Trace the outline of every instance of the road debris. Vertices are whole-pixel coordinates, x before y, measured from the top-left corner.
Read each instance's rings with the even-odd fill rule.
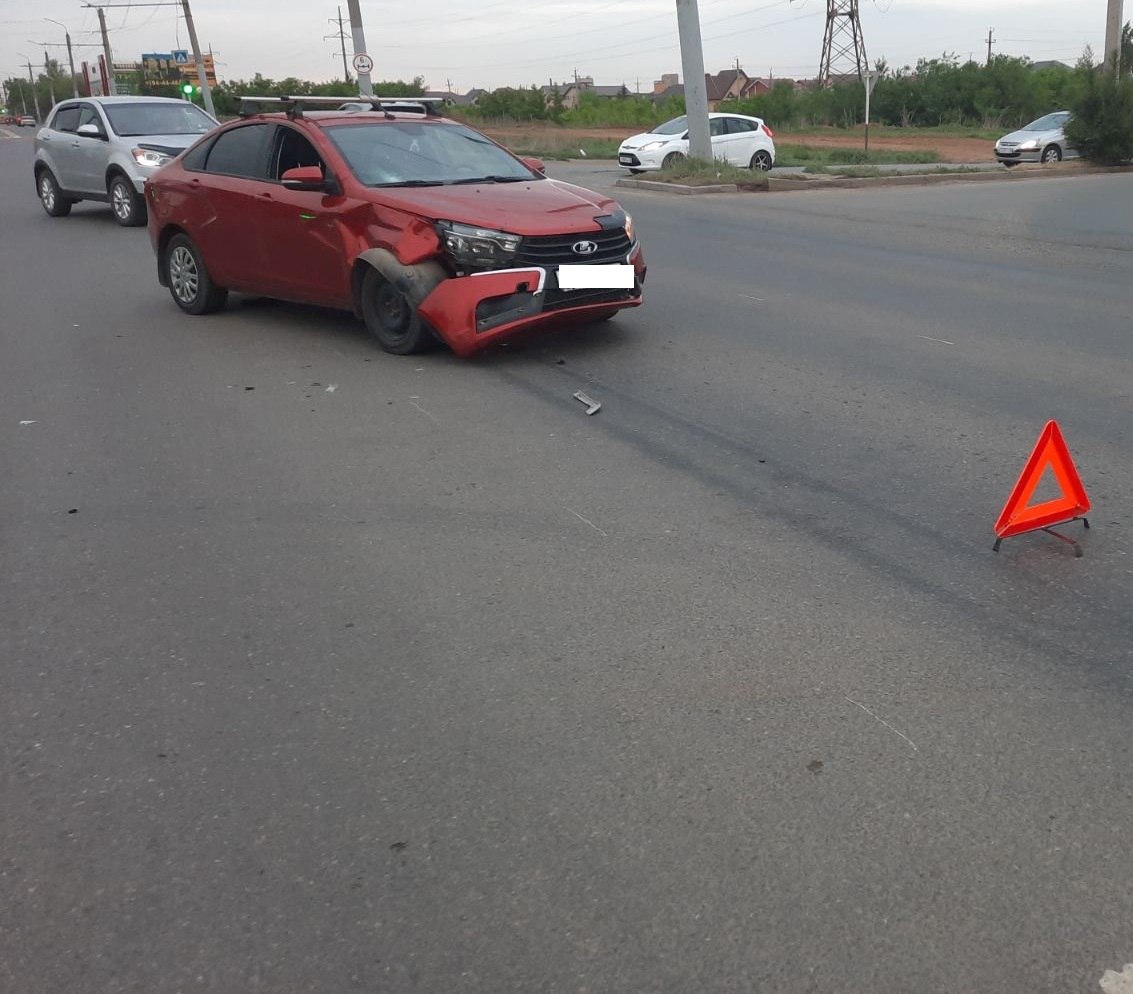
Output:
[[[593,415],[601,409],[601,403],[594,400],[581,391],[573,393],[573,397],[588,407],[585,413],[589,416]]]
[[[18,423],[22,426],[32,425],[38,423],[37,421],[33,420],[22,420]]]

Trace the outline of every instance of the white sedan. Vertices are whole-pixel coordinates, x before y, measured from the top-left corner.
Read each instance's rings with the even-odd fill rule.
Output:
[[[738,166],[769,171],[774,166],[775,150],[772,131],[760,118],[736,114],[710,113],[709,120],[713,158]],[[687,157],[689,149],[687,118],[682,116],[658,126],[652,131],[627,138],[619,147],[618,164],[633,174],[658,169]]]

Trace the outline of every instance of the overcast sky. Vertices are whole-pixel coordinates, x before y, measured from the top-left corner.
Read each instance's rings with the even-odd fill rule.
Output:
[[[431,89],[491,87],[570,80],[575,70],[601,84],[622,84],[648,91],[660,73],[681,71],[674,0],[431,0],[413,5],[402,0],[362,0],[364,27],[376,79],[424,76]],[[861,20],[869,58],[900,66],[947,51],[982,60],[986,56],[988,28],[994,28],[994,52],[1074,63],[1087,43],[1102,54],[1107,0],[861,0]],[[191,0],[201,46],[213,48],[221,78],[294,77],[321,80],[342,77],[342,62],[335,31],[336,2],[320,4],[304,0]],[[750,76],[816,76],[824,29],[825,0],[699,0],[707,71],[717,71],[739,63]],[[97,14],[76,0],[0,0],[0,77],[26,72],[25,56],[42,62],[44,50],[31,42],[63,42],[63,28],[42,19],[49,17],[65,23],[75,43],[98,43]],[[138,6],[106,10],[115,61],[134,61],[143,53],[189,47],[180,6]],[[98,48],[75,48],[76,62],[97,60]],[[65,48],[51,48],[51,55],[65,61]],[[353,54],[347,24],[347,52]]]

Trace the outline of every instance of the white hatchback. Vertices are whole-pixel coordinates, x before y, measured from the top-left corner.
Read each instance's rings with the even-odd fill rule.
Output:
[[[713,157],[736,166],[770,171],[775,160],[774,132],[760,118],[736,114],[710,113],[709,120]],[[687,118],[682,116],[657,126],[653,131],[628,137],[619,147],[618,164],[632,173],[656,170],[687,157],[689,148]]]

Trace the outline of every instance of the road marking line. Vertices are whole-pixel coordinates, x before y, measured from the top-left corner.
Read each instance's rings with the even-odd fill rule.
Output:
[[[927,336],[919,335],[918,338],[928,341],[951,346],[954,346],[956,343],[944,340],[933,338]]]
[[[916,745],[908,737],[878,716],[866,706],[846,696],[846,700],[860,708],[884,726],[906,741],[910,745],[914,751],[919,751]]]

